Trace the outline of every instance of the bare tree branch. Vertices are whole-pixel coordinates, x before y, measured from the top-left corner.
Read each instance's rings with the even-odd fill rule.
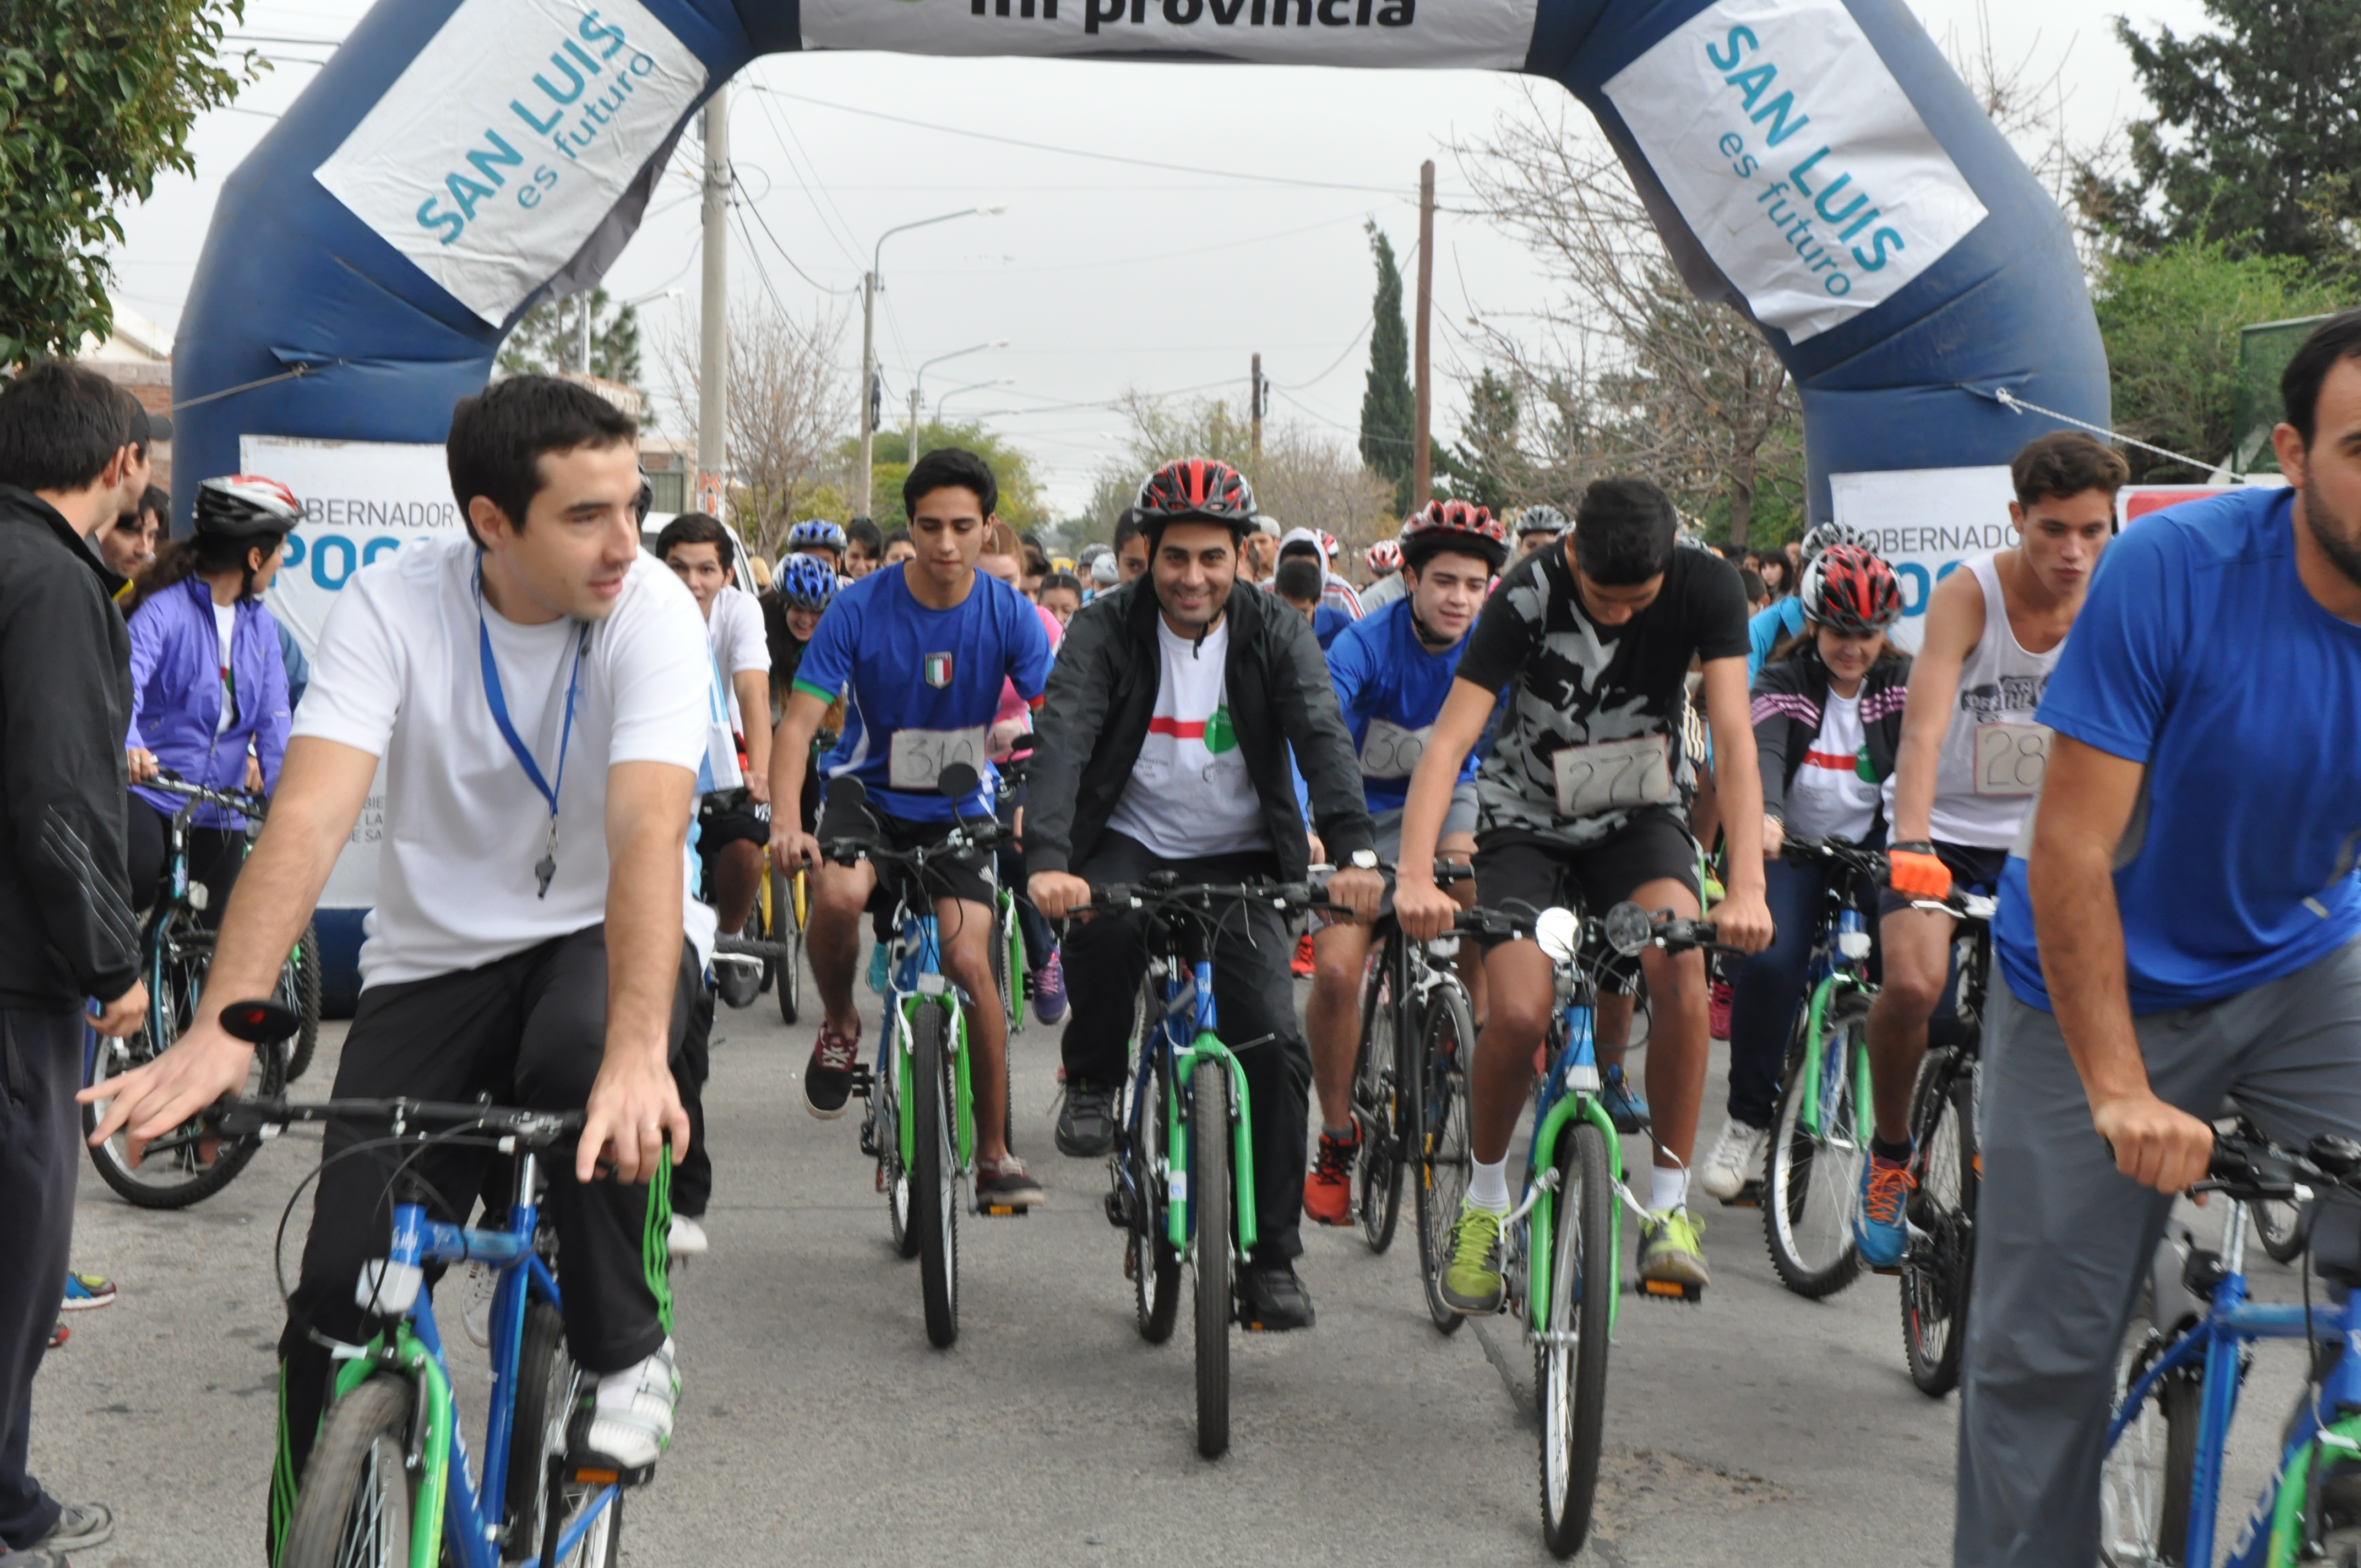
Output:
[[[818,315],[807,326],[764,304],[749,302],[731,311],[729,326],[728,423],[732,488],[730,521],[756,553],[774,556],[802,497],[828,480],[835,444],[854,414],[851,385],[842,367],[845,319],[840,313]],[[663,361],[672,399],[690,418],[693,439],[698,375],[697,340],[685,329],[664,341]]]

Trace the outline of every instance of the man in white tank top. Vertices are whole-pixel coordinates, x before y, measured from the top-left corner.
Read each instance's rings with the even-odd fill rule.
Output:
[[[1867,1016],[1876,1128],[1855,1230],[1861,1258],[1872,1267],[1894,1267],[1907,1245],[1903,1206],[1913,1185],[1908,1111],[1932,1014],[1947,984],[1955,921],[1944,914],[1910,907],[1912,897],[1940,898],[1954,886],[1994,893],[2007,851],[2041,784],[2050,734],[2034,719],[2042,694],[2114,527],[2115,493],[2129,476],[2121,456],[2089,435],[2065,431],[2037,438],[2012,463],[2016,546],[1970,560],[1938,582],[1928,600],[1922,646],[1912,669],[1895,771],[1886,784],[1894,886],[1881,896],[1882,987]]]

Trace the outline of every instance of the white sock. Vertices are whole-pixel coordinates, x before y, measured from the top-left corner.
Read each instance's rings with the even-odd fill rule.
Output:
[[[1506,1180],[1507,1158],[1504,1155],[1503,1159],[1494,1162],[1473,1161],[1473,1175],[1467,1193],[1467,1201],[1474,1207],[1505,1214],[1512,1207]]]
[[[1661,1213],[1685,1207],[1689,1174],[1686,1168],[1653,1166],[1652,1170],[1652,1197],[1648,1206],[1651,1213]]]

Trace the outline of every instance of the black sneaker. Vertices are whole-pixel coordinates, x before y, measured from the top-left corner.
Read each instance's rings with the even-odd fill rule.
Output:
[[[1097,1089],[1077,1080],[1067,1084],[1064,1104],[1055,1127],[1054,1141],[1060,1153],[1072,1157],[1093,1157],[1105,1156],[1113,1147],[1116,1131],[1115,1113],[1116,1091]]]
[[[819,1119],[832,1119],[841,1114],[851,1093],[859,1045],[858,1035],[849,1036],[835,1034],[823,1025],[803,1078],[807,1112]]]
[[[733,1009],[742,1009],[752,1004],[760,995],[763,972],[763,961],[750,955],[717,953],[712,961],[716,990],[721,1001]]]
[[[1045,1200],[1045,1193],[1038,1182],[1029,1176],[1021,1159],[1012,1153],[995,1165],[978,1158],[973,1183],[977,1210],[988,1214],[1022,1211],[1039,1206]]]
[[[1268,1265],[1248,1264],[1240,1274],[1238,1287],[1238,1321],[1250,1332],[1282,1332],[1313,1327],[1316,1316],[1312,1299],[1290,1262]]]

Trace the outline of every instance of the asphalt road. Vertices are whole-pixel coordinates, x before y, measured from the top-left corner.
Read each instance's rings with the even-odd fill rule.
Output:
[[[1542,1563],[1531,1357],[1507,1318],[1443,1337],[1426,1319],[1408,1225],[1389,1255],[1372,1256],[1356,1232],[1313,1231],[1301,1269],[1319,1307],[1313,1332],[1234,1340],[1234,1447],[1212,1464],[1193,1452],[1193,1372],[1186,1329],[1159,1348],[1136,1335],[1119,1237],[1100,1211],[1103,1164],[1064,1160],[1052,1150],[1056,1034],[1037,1025],[1014,1040],[1017,1143],[1049,1191],[1049,1207],[1028,1218],[961,1223],[961,1339],[947,1353],[926,1344],[916,1267],[895,1255],[851,1117],[822,1124],[802,1110],[798,1080],[813,1029],[783,1027],[770,998],[720,1019],[707,1105],[718,1170],[711,1254],[675,1275],[684,1397],[674,1450],[628,1511],[622,1560],[634,1564],[1023,1564],[1051,1568],[1194,1563]],[[1699,1306],[1628,1301],[1613,1353],[1608,1456],[1588,1560],[1613,1565],[1949,1563],[1957,1400],[1929,1401],[1905,1377],[1893,1279],[1867,1277],[1830,1302],[1808,1303],[1775,1284],[1752,1209],[1708,1216],[1715,1285]],[[33,1465],[58,1496],[107,1501],[122,1521],[113,1542],[77,1558],[82,1568],[206,1568],[259,1563],[280,1310],[271,1262],[280,1212],[317,1151],[293,1136],[272,1143],[230,1190],[192,1211],[165,1215],[130,1209],[84,1169],[75,1261],[120,1281],[117,1304],[71,1317],[72,1341],[49,1358],[37,1388]],[[2298,1374],[2289,1350],[2266,1346],[2247,1390],[2227,1497],[2250,1497]],[[325,1094],[342,1030],[332,1024],[302,1091]],[[2260,1294],[2292,1286],[2256,1251]],[[1719,1127],[1719,1050],[1706,1125]]]

